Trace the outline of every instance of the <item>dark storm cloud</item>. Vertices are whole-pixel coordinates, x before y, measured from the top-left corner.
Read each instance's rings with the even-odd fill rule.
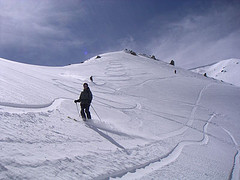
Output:
[[[126,48],[130,48],[142,53],[148,53],[157,55],[157,57],[166,61],[174,58],[180,66],[188,67],[213,61],[240,55],[237,49],[239,46],[239,12],[236,10],[240,7],[238,1],[201,1],[185,0],[181,1],[145,0],[43,0],[40,1],[30,0],[20,1],[18,0],[0,0],[0,57],[23,62],[45,65],[64,65],[81,61],[100,53],[119,50]]]

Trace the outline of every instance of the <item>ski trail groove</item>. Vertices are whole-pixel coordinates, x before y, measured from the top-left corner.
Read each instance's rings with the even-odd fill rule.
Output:
[[[210,86],[212,85],[210,84],[207,85],[201,89],[200,94],[199,92],[198,97],[191,112],[188,122],[181,128],[175,131],[170,132],[162,135],[159,140],[161,140],[172,137],[182,134],[192,126],[194,119],[195,114],[197,109],[199,106],[200,101],[202,97],[203,92]]]
[[[235,155],[234,156],[234,160],[233,164],[229,178],[229,180],[234,179],[232,180],[236,179],[240,179],[240,161],[239,163],[240,159],[240,153],[239,155],[240,151],[239,153],[240,150],[238,146],[238,144],[233,135],[226,129],[222,127],[221,127],[230,137],[234,144],[237,151]]]
[[[56,109],[60,106],[63,101],[68,100],[74,100],[70,98],[65,98],[61,97],[63,98],[57,98],[52,101],[52,102],[45,104],[20,104],[4,102],[0,102],[0,106],[3,106],[2,110],[1,108],[0,111],[3,112],[13,112],[18,113],[35,112],[39,112],[50,111]]]
[[[204,131],[203,132],[203,137],[201,140],[197,141],[191,141],[193,140],[179,142],[171,151],[164,155],[160,157],[144,163],[122,171],[116,172],[107,177],[102,178],[114,178],[129,179],[133,179],[140,178],[148,174],[165,166],[173,162],[180,156],[182,151],[185,146],[192,145],[200,145],[207,144],[209,140],[208,134],[207,131],[208,126],[212,120],[216,115],[217,114],[213,114],[208,120],[203,127]]]
[[[240,175],[239,170],[240,172],[240,167],[239,163],[240,159],[239,148],[234,156],[234,161],[230,174],[228,179],[231,180],[236,180],[240,179]]]
[[[136,177],[136,175],[142,177],[150,172],[151,172],[167,165],[176,160],[180,155],[184,147],[188,145],[198,145],[207,144],[209,139],[207,131],[207,128],[211,121],[216,115],[215,112],[208,120],[203,127],[203,136],[202,140],[198,141],[182,141],[177,144],[170,152],[165,155],[158,158],[152,160],[143,164],[138,165],[124,171],[118,172],[115,173],[110,176],[106,177],[107,178],[118,178],[116,177],[131,179]],[[183,133],[193,124],[195,114],[201,100],[203,93],[211,84],[207,84],[207,85],[203,87],[199,93],[195,104],[191,112],[189,120],[184,127],[176,131],[171,132],[166,134],[161,137],[161,139],[163,139],[171,137],[182,134]]]

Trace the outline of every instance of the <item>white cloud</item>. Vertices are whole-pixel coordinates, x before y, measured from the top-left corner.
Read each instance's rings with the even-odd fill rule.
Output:
[[[130,36],[125,37],[127,38],[120,39],[118,43],[120,44],[120,48],[123,49],[125,48],[130,49],[135,49],[137,46],[135,41],[133,37],[129,35]]]
[[[148,47],[149,51],[156,55],[160,58],[168,62],[173,58],[177,63],[177,65],[187,68],[206,64],[214,62],[220,60],[236,56],[240,57],[240,51],[236,49],[240,46],[240,38],[239,23],[240,13],[237,8],[231,6],[225,8],[225,11],[211,11],[204,15],[188,15],[178,22],[169,23],[168,27],[168,31],[163,34],[161,34],[156,38],[152,40]]]
[[[0,0],[1,21],[0,36],[1,40],[0,45],[3,46],[15,46],[20,43],[25,46],[44,46],[52,42],[60,41],[73,38],[70,31],[67,27],[67,23],[72,19],[73,12],[57,8],[64,8],[63,5],[56,4],[56,1],[45,0],[41,1],[29,0],[20,1],[18,0],[14,0],[8,1]],[[84,17],[84,10],[80,6],[74,13],[80,14]],[[71,44],[82,44],[84,40],[79,39],[77,43],[75,38]]]

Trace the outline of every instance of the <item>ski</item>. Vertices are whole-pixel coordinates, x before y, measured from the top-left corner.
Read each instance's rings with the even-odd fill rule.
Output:
[[[69,116],[68,117],[68,118],[73,120],[77,122],[80,122],[80,120],[78,120]],[[88,119],[83,119],[84,122],[88,121],[86,120]]]
[[[77,122],[78,122],[78,120],[74,118],[71,118],[69,115],[68,118],[73,120]]]

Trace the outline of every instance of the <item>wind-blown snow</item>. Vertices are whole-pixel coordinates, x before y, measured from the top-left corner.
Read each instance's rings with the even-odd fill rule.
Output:
[[[239,150],[240,138],[239,134],[240,124],[240,89],[234,86],[185,70],[140,55],[136,56],[123,52],[115,52],[101,55],[98,59],[93,58],[83,63],[62,67],[45,67],[22,64],[6,60],[0,58],[0,80],[1,84],[0,101],[0,179],[140,179],[239,179]],[[93,119],[83,123],[78,113],[79,109],[73,101],[78,98],[83,82],[88,82],[94,97],[91,109]],[[94,82],[90,82],[89,76],[93,76]]]
[[[214,64],[198,68],[191,70],[194,72],[196,72],[202,74],[206,73],[207,75],[208,76],[225,82],[230,83],[237,86],[240,86],[240,59],[227,59],[229,60],[224,60]]]

